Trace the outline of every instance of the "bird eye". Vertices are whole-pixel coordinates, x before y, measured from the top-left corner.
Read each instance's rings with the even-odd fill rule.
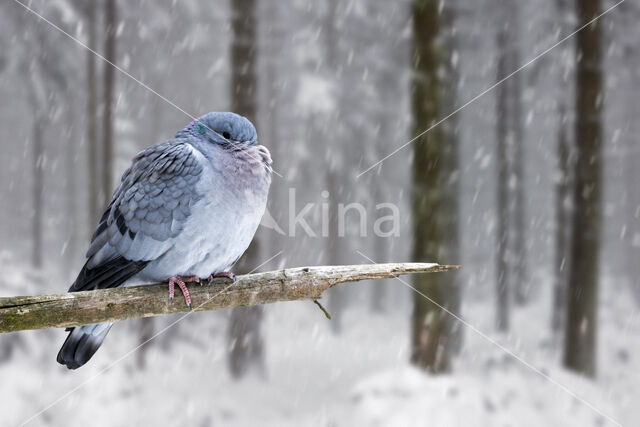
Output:
[[[225,131],[225,132],[222,133],[222,136],[226,139],[230,139],[231,137],[230,133]]]

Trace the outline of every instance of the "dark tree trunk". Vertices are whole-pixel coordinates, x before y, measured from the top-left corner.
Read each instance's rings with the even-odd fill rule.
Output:
[[[445,122],[442,129],[444,145],[442,149],[442,162],[444,170],[445,200],[445,243],[442,248],[440,262],[454,264],[461,264],[461,251],[459,227],[460,222],[459,207],[460,181],[459,158],[459,129],[457,117],[454,115]],[[458,64],[454,54],[458,49],[458,41],[456,25],[456,19],[460,0],[446,0],[442,4],[443,8],[441,17],[442,25],[441,29],[443,41],[443,56],[442,60],[445,71],[443,79],[443,108],[447,113],[455,110],[459,80]],[[457,315],[460,315],[462,296],[462,279],[460,271],[454,271],[448,277],[446,301],[448,305],[448,309]],[[458,354],[462,347],[462,331],[461,324],[449,316],[446,333],[449,341],[447,348],[451,356]]]
[[[564,363],[567,368],[592,377],[596,374],[597,305],[601,222],[602,162],[602,129],[601,120],[603,100],[601,34],[601,21],[596,21],[587,28],[577,34],[576,133],[577,156],[575,166],[575,180],[572,242],[569,278],[568,313],[564,354]],[[600,0],[577,0],[576,4],[578,20],[578,26],[584,25],[599,14],[601,9]]]
[[[99,199],[100,193],[99,178],[99,146],[97,130],[97,90],[96,59],[94,53],[89,51],[86,55],[87,67],[87,150],[88,202],[88,217],[89,237],[93,234],[94,230],[101,215],[102,199]],[[87,15],[88,47],[95,52],[96,49],[96,3],[92,1],[87,2]]]
[[[570,205],[571,201],[570,156],[570,145],[567,133],[567,117],[562,107],[560,113],[558,132],[557,159],[556,205],[555,260],[555,270],[552,309],[551,326],[552,332],[556,335],[563,329],[566,317],[567,291],[571,234],[571,212]]]
[[[233,39],[231,49],[231,59],[232,75],[230,99],[233,111],[245,116],[255,124],[257,117],[257,86],[258,82],[256,72],[257,49],[256,32],[257,28],[256,5],[255,0],[231,0]],[[229,365],[232,376],[237,378],[241,377],[252,367],[264,368],[264,346],[260,331],[263,315],[263,309],[259,307],[234,308],[231,315],[228,336],[230,350],[229,359]],[[257,265],[260,253],[257,235],[246,252],[238,263],[235,269],[237,273],[246,273]]]
[[[232,23],[233,37],[231,49],[231,79],[231,105],[234,111],[245,116],[255,124],[257,119],[257,76],[256,72],[257,50],[256,31],[257,19],[255,10],[256,6],[255,0],[232,0]]]
[[[442,262],[447,262],[447,210],[451,203],[448,198],[446,180],[448,176],[447,166],[443,160],[449,157],[444,151],[444,134],[441,127],[436,127],[419,138],[413,145],[414,152],[413,169],[413,216],[414,242],[413,259],[417,261],[436,260]],[[415,0],[413,6],[413,45],[412,64],[414,75],[411,88],[414,135],[423,131],[435,122],[441,115],[443,92],[443,85],[439,78],[439,71],[442,66],[442,50],[439,45],[440,29],[439,0]],[[413,303],[411,361],[421,368],[435,373],[447,371],[450,366],[449,316],[446,312],[423,296],[415,293]],[[414,278],[415,288],[441,306],[448,307],[448,277],[421,275]]]
[[[100,210],[104,209],[110,200],[113,186],[113,158],[114,154],[113,131],[114,120],[113,103],[115,76],[115,69],[111,64],[105,63],[103,72],[104,84],[103,93],[104,104],[103,127],[103,151],[102,186],[101,197],[98,202]],[[104,4],[105,8],[105,58],[113,64],[116,60],[116,37],[117,15],[117,5],[116,0],[106,0]]]
[[[567,77],[570,73],[570,65],[567,60],[566,56],[571,48],[559,49],[557,58],[560,65],[559,70],[557,150],[557,160],[555,212],[556,216],[554,281],[552,299],[551,329],[554,336],[559,338],[564,329],[566,317],[568,278],[570,255],[571,229],[572,167],[571,162],[573,149],[569,133],[570,125],[569,116],[567,112],[567,105],[569,101],[569,94],[566,88]],[[568,0],[556,0],[556,10],[560,20],[560,37],[565,36],[571,29],[571,8]]]

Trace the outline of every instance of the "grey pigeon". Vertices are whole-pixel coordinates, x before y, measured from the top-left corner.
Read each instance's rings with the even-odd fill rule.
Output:
[[[169,292],[172,300],[174,284],[178,284],[183,292],[187,305],[192,306],[185,282],[209,277],[223,276],[235,278],[229,271],[245,251],[252,240],[265,209],[271,178],[271,158],[268,150],[257,143],[257,132],[250,120],[233,113],[209,113],[194,121],[176,134],[175,138],[149,147],[136,155],[131,166],[126,170],[94,234],[86,256],[87,260],[69,292],[169,281]],[[100,347],[112,325],[106,323],[72,328],[57,357],[57,361],[71,369],[83,366]]]

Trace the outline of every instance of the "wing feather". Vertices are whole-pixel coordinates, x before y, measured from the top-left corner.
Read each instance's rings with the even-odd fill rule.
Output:
[[[172,247],[175,239],[183,229],[184,221],[191,215],[191,206],[203,196],[197,192],[195,185],[203,172],[203,166],[193,147],[180,138],[154,145],[142,151],[135,157],[131,166],[125,173],[98,225],[87,253],[87,261],[70,291],[118,286],[145,267],[149,262],[159,257]]]

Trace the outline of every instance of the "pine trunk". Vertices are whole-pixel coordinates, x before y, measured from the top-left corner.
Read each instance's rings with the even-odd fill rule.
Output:
[[[446,168],[443,162],[444,137],[441,127],[437,127],[422,136],[413,143],[414,154],[413,167],[413,215],[414,245],[413,260],[442,259],[445,254],[447,221]],[[412,87],[413,134],[418,135],[440,118],[443,91],[438,72],[442,65],[441,47],[438,43],[440,25],[439,0],[415,0],[413,7],[413,46],[412,65],[414,72]],[[435,373],[449,371],[448,330],[449,314],[424,297],[415,292],[413,301],[411,362],[423,369]],[[414,283],[416,289],[440,305],[447,306],[447,281],[441,277],[424,276],[415,276]]]
[[[569,100],[569,94],[566,88],[566,82],[571,72],[568,60],[569,49],[565,48],[558,51],[559,72],[557,150],[557,160],[555,206],[556,219],[554,281],[552,297],[551,330],[554,337],[559,338],[565,326],[567,301],[569,263],[570,259],[571,227],[572,168],[571,161],[573,149],[569,132],[570,126],[570,119],[567,113],[567,104]],[[556,10],[560,20],[560,35],[564,38],[571,30],[571,20],[569,0],[557,0],[556,5]]]
[[[441,251],[441,262],[453,263],[457,264],[461,263],[460,220],[459,196],[460,192],[459,147],[459,129],[457,116],[455,115],[442,124],[444,146],[442,150],[442,162],[444,169],[446,223],[445,221],[445,244]],[[441,18],[442,22],[443,56],[442,60],[445,71],[443,81],[443,108],[446,113],[455,110],[459,83],[458,61],[456,57],[458,48],[458,39],[456,25],[459,4],[459,0],[444,0]],[[457,315],[460,314],[462,299],[462,272],[455,271],[448,277],[447,292],[446,298],[450,311]],[[462,347],[462,325],[449,316],[446,333],[449,341],[447,348],[451,356],[458,354]]]
[[[564,354],[564,364],[568,368],[592,377],[596,374],[597,303],[598,291],[599,257],[601,225],[602,159],[602,129],[601,120],[603,100],[601,36],[601,21],[595,21],[589,27],[577,33],[576,132],[577,157],[575,167],[574,207],[571,258],[569,278],[568,313]],[[577,0],[578,26],[582,26],[598,15],[601,9],[600,0]]]

